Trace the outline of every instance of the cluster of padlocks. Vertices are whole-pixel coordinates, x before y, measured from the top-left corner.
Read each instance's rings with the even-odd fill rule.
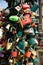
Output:
[[[35,1],[33,5],[32,4],[22,3],[21,6],[17,6],[13,8],[16,8],[14,9],[17,13],[17,15],[13,14],[13,16],[8,9],[4,10],[1,12],[0,13],[0,57],[2,60],[1,61],[1,65],[37,65],[37,61],[38,63],[39,61],[37,57],[37,51],[38,47],[37,49],[38,41],[36,37],[38,34],[37,26],[35,22],[37,21],[36,16],[37,16],[36,12],[39,7],[38,3]],[[5,59],[7,60],[3,60],[3,58]]]

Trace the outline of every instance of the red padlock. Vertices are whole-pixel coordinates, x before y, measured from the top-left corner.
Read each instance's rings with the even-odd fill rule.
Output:
[[[12,57],[17,57],[17,51],[14,51],[11,53]]]
[[[29,51],[25,52],[25,56],[28,58],[30,58],[31,54],[31,53],[32,52]]]
[[[30,5],[26,4],[22,4],[22,8],[24,9],[28,9],[26,8],[30,9]]]
[[[30,14],[26,14],[26,16],[25,14],[21,22],[22,26],[24,26],[28,24],[31,24],[32,22],[32,17],[31,19]]]

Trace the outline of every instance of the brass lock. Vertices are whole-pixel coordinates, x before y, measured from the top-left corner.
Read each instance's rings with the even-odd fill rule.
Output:
[[[8,39],[7,46],[6,45],[6,50],[10,50],[12,47],[13,43],[8,41],[11,39]]]

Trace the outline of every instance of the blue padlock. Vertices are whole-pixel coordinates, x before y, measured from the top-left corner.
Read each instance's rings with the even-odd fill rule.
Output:
[[[25,49],[24,51],[25,47],[25,42],[26,41],[22,40],[18,42],[18,46],[15,47],[23,54],[25,54]]]
[[[30,38],[28,41],[30,45],[38,44],[38,41],[34,38]]]
[[[21,37],[22,35],[22,31],[18,31],[17,35],[19,36],[17,37]]]
[[[31,11],[36,12],[39,7],[38,3],[34,2],[34,4],[32,8],[31,6]]]
[[[18,62],[17,65],[22,65],[22,62]]]

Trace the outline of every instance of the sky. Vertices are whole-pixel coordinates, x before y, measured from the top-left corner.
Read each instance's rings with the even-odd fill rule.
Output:
[[[0,10],[5,9],[7,6],[8,8],[8,5],[6,1],[2,0],[0,0]]]

